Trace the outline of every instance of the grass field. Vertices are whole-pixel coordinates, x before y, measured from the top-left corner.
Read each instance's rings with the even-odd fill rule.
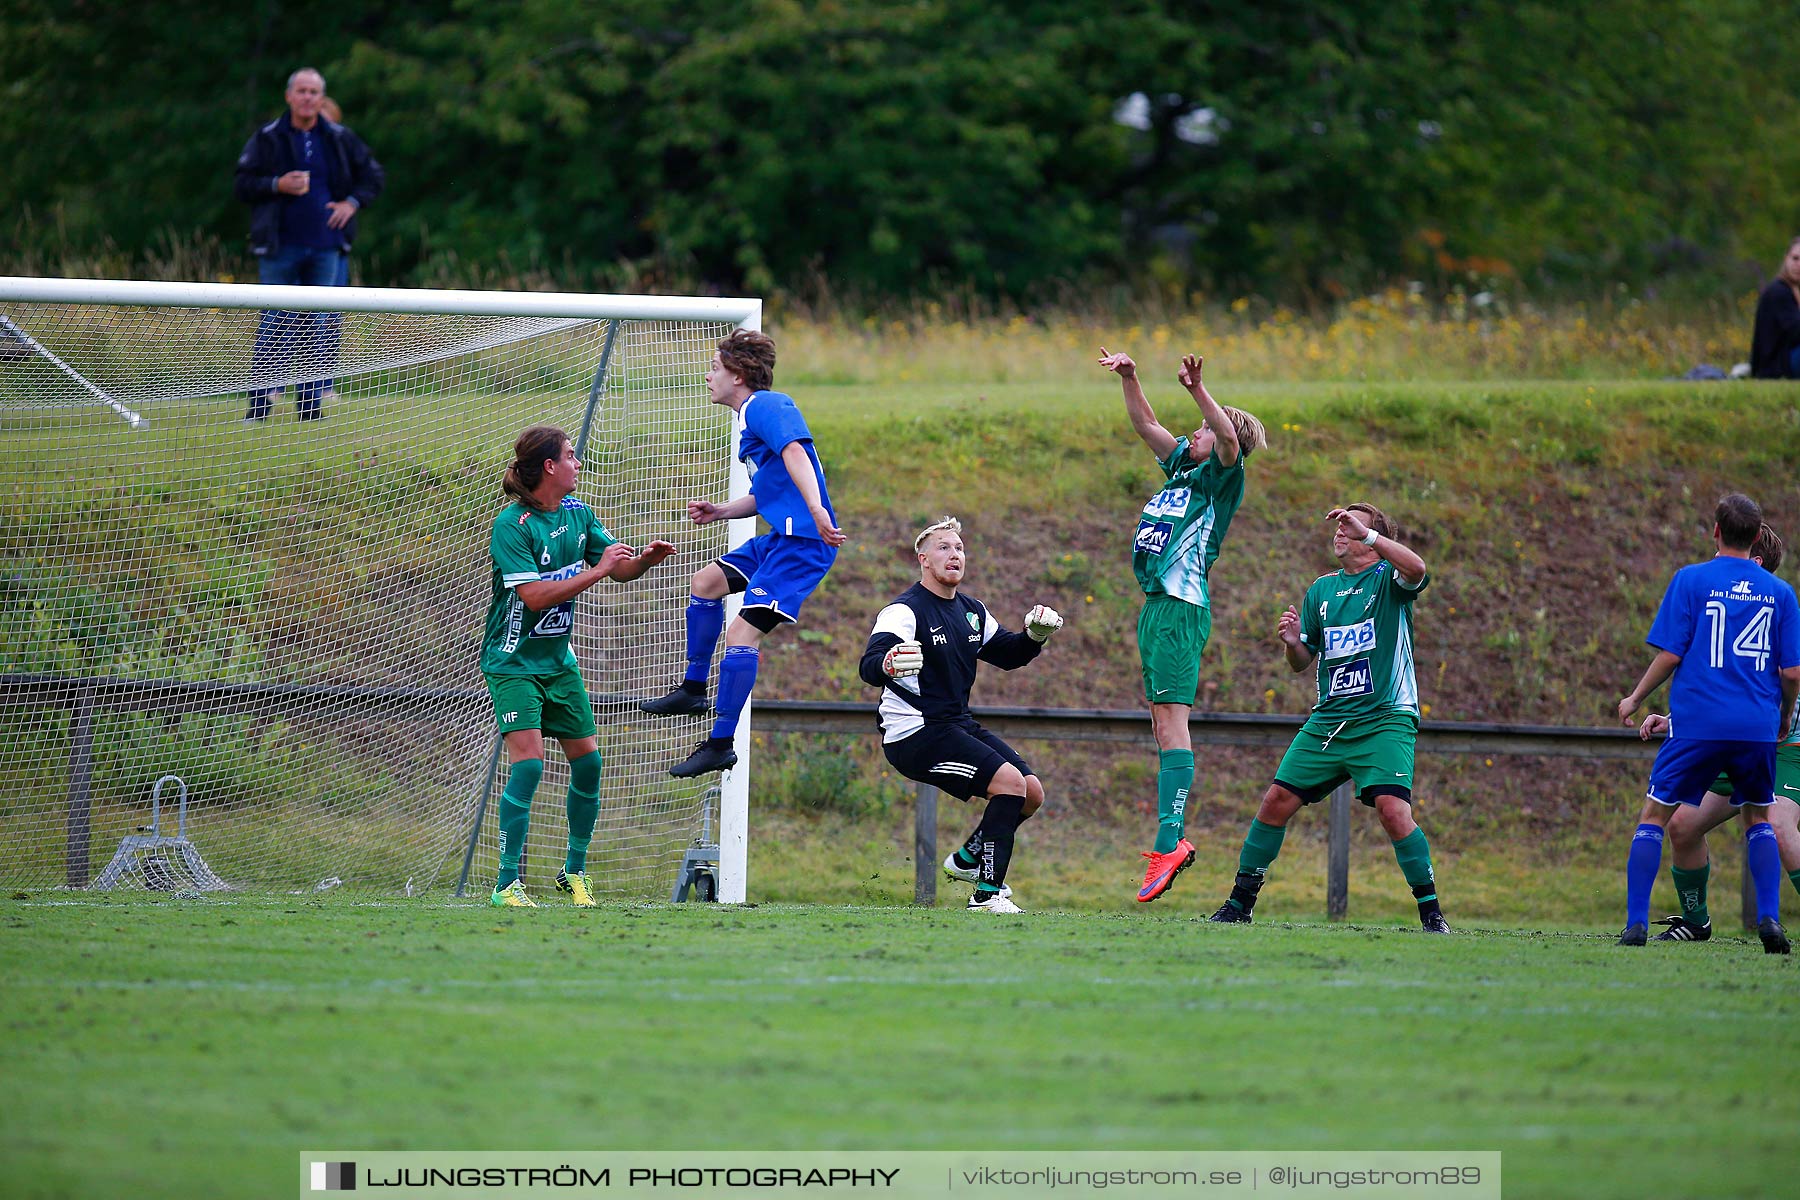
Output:
[[[6,1196],[262,1196],[288,1193],[299,1149],[1499,1149],[1509,1196],[1774,1196],[1790,1187],[1800,1102],[1788,1076],[1800,1046],[1797,966],[1740,939],[1626,952],[1591,934],[1478,930],[1433,939],[1403,926],[1212,926],[1183,915],[1039,913],[1009,922],[974,917],[955,908],[618,906],[502,914],[473,905],[232,899],[120,903],[89,899],[5,902],[0,974],[9,1101],[0,1112]]]
[[[1323,818],[1302,818],[1251,929],[1209,926],[1272,755],[1208,755],[1191,826],[1202,859],[1153,912],[1133,906],[1151,753],[1027,745],[1054,794],[1024,832],[1014,875],[1030,915],[1007,923],[971,919],[950,887],[940,909],[913,910],[905,796],[873,751],[770,739],[754,791],[750,908],[643,905],[507,914],[441,899],[361,903],[349,896],[124,900],[34,892],[0,903],[0,1048],[10,1100],[0,1118],[0,1196],[288,1194],[298,1149],[1499,1149],[1511,1196],[1767,1196],[1790,1192],[1800,1101],[1782,1069],[1800,1053],[1800,974],[1739,936],[1631,953],[1612,947],[1637,768],[1443,757],[1421,764],[1421,805],[1458,937],[1420,936],[1390,851],[1359,810],[1348,926],[1284,923],[1323,911]],[[974,592],[1012,620],[1031,602],[1052,602],[1073,618],[1043,668],[982,680],[976,703],[1136,706],[1135,588],[1116,545],[1155,478],[1089,342],[1136,352],[1164,420],[1184,428],[1193,410],[1167,377],[1181,348],[1202,348],[1219,398],[1257,410],[1275,439],[1229,545],[1206,677],[1217,710],[1300,711],[1308,688],[1268,654],[1268,615],[1324,566],[1310,527],[1346,491],[1377,496],[1419,534],[1436,578],[1420,627],[1436,718],[1596,725],[1644,664],[1640,635],[1669,569],[1704,550],[1696,515],[1723,486],[1753,486],[1785,529],[1800,521],[1800,414],[1792,388],[1658,383],[1694,357],[1724,360],[1743,313],[1682,328],[1415,312],[1402,296],[1317,324],[1274,313],[1228,321],[910,323],[782,328],[785,385],[807,406],[852,542],[793,638],[771,644],[759,695],[867,699],[853,666],[874,607],[906,585],[908,531],[947,510],[970,519]],[[198,516],[164,500],[165,477],[196,470],[172,421],[131,437],[168,448],[166,469],[63,478],[108,523],[127,518],[145,539],[206,548],[221,528],[268,538],[298,515],[487,494],[463,396],[425,421],[346,404],[319,428],[236,429],[236,404],[218,404],[220,434],[258,463],[255,490],[204,496]],[[53,519],[27,495],[50,486],[28,444],[6,441],[0,487],[20,519]],[[69,461],[100,461],[124,436],[111,418],[85,414],[62,426]],[[1719,835],[1712,901],[1722,931],[1736,906],[1737,838]],[[629,539],[680,527],[673,504],[621,516]],[[227,556],[193,551],[196,588],[234,579]],[[105,814],[129,827],[133,790],[117,780]],[[541,792],[536,826],[556,831],[556,797]],[[963,832],[965,812],[943,805],[943,841]]]

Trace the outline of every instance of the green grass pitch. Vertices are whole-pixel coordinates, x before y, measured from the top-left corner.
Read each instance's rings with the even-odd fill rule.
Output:
[[[1800,986],[1795,964],[1739,937],[1627,952],[1602,936],[1467,929],[1443,939],[1400,926],[1211,926],[1188,915],[1036,912],[1004,920],[964,913],[951,893],[940,908],[635,906],[504,912],[465,902],[246,897],[121,901],[47,894],[4,902],[0,989],[7,1102],[0,1110],[7,1196],[287,1195],[300,1149],[880,1149],[1501,1150],[1508,1196],[1785,1195],[1800,1131]]]

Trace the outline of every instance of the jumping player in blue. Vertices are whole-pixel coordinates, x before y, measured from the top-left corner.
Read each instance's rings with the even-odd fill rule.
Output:
[[[1732,804],[1743,806],[1747,862],[1756,895],[1759,937],[1767,953],[1788,954],[1791,945],[1778,919],[1780,873],[1776,836],[1769,822],[1777,744],[1792,726],[1796,696],[1800,696],[1800,609],[1792,587],[1749,559],[1749,551],[1762,525],[1761,508],[1746,495],[1732,493],[1717,504],[1713,534],[1718,553],[1712,560],[1680,568],[1671,580],[1646,641],[1658,651],[1636,688],[1618,703],[1618,715],[1627,726],[1649,695],[1671,675],[1669,735],[1657,755],[1627,862],[1627,919],[1618,944],[1639,947],[1646,943],[1650,894],[1659,871],[1664,831],[1679,805],[1699,806],[1711,783],[1724,773],[1733,785]]]
[[[750,494],[722,505],[698,499],[688,502],[688,516],[696,525],[760,514],[771,528],[694,573],[686,614],[687,668],[682,682],[664,696],[640,703],[640,709],[655,716],[704,713],[711,660],[722,631],[727,645],[720,666],[715,722],[709,736],[669,773],[684,778],[727,769],[738,762],[732,741],[758,672],[760,639],[779,625],[796,621],[802,605],[826,575],[847,536],[838,528],[821,466],[806,422],[792,398],[772,389],[776,352],[773,340],[759,331],[736,330],[719,343],[706,379],[711,401],[732,409],[739,427],[739,455],[752,474]],[[728,631],[724,629],[723,597],[744,592],[744,604]]]

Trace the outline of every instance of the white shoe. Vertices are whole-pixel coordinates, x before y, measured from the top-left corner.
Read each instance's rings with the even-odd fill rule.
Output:
[[[1024,911],[1013,903],[1005,891],[992,896],[985,900],[981,900],[973,894],[967,906],[968,910],[1010,914],[1018,914]]]
[[[947,877],[972,884],[978,884],[980,880],[978,868],[963,868],[956,864],[954,852],[944,860],[943,869]],[[1002,884],[1000,891],[1000,896],[1009,897],[1013,894],[1009,885]]]

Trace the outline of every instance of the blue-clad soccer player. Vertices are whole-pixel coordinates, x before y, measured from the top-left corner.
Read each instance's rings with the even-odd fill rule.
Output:
[[[1657,754],[1627,862],[1627,919],[1618,944],[1642,947],[1647,941],[1649,895],[1659,871],[1664,831],[1679,805],[1699,805],[1712,782],[1723,773],[1733,784],[1732,804],[1744,807],[1747,862],[1755,890],[1760,941],[1767,953],[1789,954],[1790,943],[1778,919],[1780,877],[1777,841],[1767,813],[1772,802],[1777,742],[1792,726],[1796,696],[1800,696],[1800,609],[1792,587],[1749,559],[1749,551],[1762,525],[1762,509],[1746,495],[1732,493],[1719,501],[1715,513],[1715,558],[1678,569],[1668,587],[1646,641],[1658,651],[1635,689],[1618,703],[1618,714],[1627,726],[1650,694],[1672,675],[1668,737]]]
[[[640,703],[641,710],[657,716],[704,713],[711,659],[722,631],[727,645],[720,666],[715,722],[709,735],[670,774],[687,778],[732,767],[738,759],[731,745],[758,671],[760,639],[781,624],[795,622],[801,607],[828,572],[846,536],[837,526],[822,467],[804,418],[791,397],[772,390],[776,352],[773,340],[759,331],[736,330],[719,343],[706,379],[711,401],[733,410],[739,427],[739,455],[752,474],[750,494],[722,505],[698,499],[688,502],[688,516],[696,525],[760,514],[771,528],[694,573],[686,615],[687,667],[683,681],[663,697]],[[723,597],[744,592],[744,604],[729,630],[724,630]]]

